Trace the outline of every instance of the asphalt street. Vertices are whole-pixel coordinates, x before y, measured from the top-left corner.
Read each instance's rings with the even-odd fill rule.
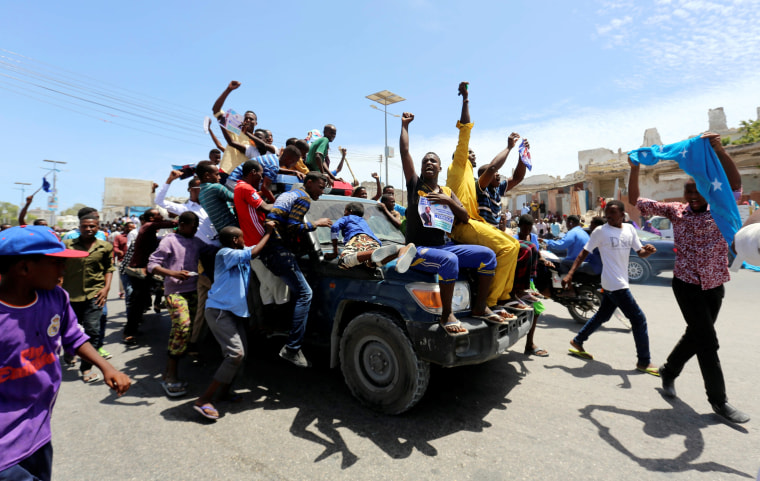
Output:
[[[754,417],[745,425],[729,425],[713,414],[706,398],[696,358],[690,362],[675,384],[679,397],[673,401],[660,396],[660,379],[635,371],[635,351],[632,334],[614,318],[584,345],[596,358],[590,362],[567,355],[568,343],[579,328],[563,307],[550,301],[536,331],[536,343],[551,353],[545,358],[524,355],[522,340],[509,352],[484,365],[450,369],[433,369],[430,387],[420,403],[404,415],[392,417],[368,411],[351,396],[339,369],[329,370],[324,351],[304,350],[316,366],[305,371],[287,364],[276,356],[283,339],[254,343],[238,391],[244,396],[241,403],[217,403],[222,416],[216,423],[204,420],[191,406],[210,380],[216,363],[182,361],[180,375],[190,382],[188,396],[169,399],[159,384],[165,363],[169,321],[167,312],[147,314],[143,327],[145,343],[131,348],[118,343],[126,316],[115,287],[108,303],[110,314],[106,347],[113,353],[112,363],[130,376],[134,384],[125,397],[117,398],[103,383],[83,384],[76,369],[67,369],[53,416],[54,480],[288,480],[389,479],[504,480],[569,479],[712,480],[756,479],[760,465],[760,393],[757,370],[760,360],[757,298],[760,274],[744,270],[732,274],[717,327],[730,402]],[[662,274],[648,284],[631,287],[647,317],[653,362],[661,364],[682,333],[685,325],[670,289],[670,274]]]

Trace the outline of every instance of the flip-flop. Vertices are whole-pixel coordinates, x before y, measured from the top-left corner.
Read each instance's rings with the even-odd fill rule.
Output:
[[[537,347],[533,349],[526,349],[524,353],[526,355],[534,355],[540,357],[548,357],[549,353],[544,349]]]
[[[86,383],[93,383],[101,380],[100,374],[98,372],[94,372],[88,371],[88,374],[82,373],[83,375],[82,380]]]
[[[182,396],[186,394],[186,386],[187,384],[180,381],[172,383],[169,383],[165,381],[161,381],[161,385],[165,392],[167,396],[172,397],[177,397]]]
[[[217,410],[209,403],[199,406],[194,404],[192,408],[199,413],[204,417],[208,419],[215,420],[219,419],[219,415]]]
[[[660,377],[659,369],[656,367],[642,367],[636,366],[636,370],[640,372],[649,374],[658,377]]]
[[[508,319],[494,312],[489,315],[484,314],[480,315],[472,315],[473,318],[480,319],[493,324],[508,324]]]
[[[508,307],[512,309],[520,310],[525,311],[532,311],[533,307],[525,305],[522,301],[514,299],[515,300],[510,300],[500,305],[503,307]],[[518,307],[522,305],[526,307]]]
[[[371,255],[371,261],[377,264],[379,264],[385,259],[397,253],[400,249],[400,247],[396,245],[385,245],[387,246],[382,246],[373,251]]]
[[[568,350],[570,354],[583,359],[593,360],[593,356],[589,352],[583,351],[578,350],[573,348],[569,348]]]
[[[468,334],[469,332],[465,327],[465,331],[454,332],[450,331],[446,328],[450,326],[462,327],[461,321],[457,320],[455,321],[450,321],[444,324],[439,324],[443,329],[445,333],[451,337],[457,337]]]
[[[504,309],[500,308],[492,308],[492,311],[496,314],[507,320],[512,320],[517,318],[516,314],[511,313]]]

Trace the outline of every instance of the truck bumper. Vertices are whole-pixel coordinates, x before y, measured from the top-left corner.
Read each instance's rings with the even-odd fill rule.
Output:
[[[532,310],[528,311],[509,310],[518,317],[505,324],[492,324],[480,319],[469,317],[460,318],[462,325],[468,329],[469,333],[463,336],[451,337],[437,324],[414,322],[407,322],[406,327],[419,358],[444,367],[450,367],[483,363],[496,357],[505,351],[528,333],[531,326],[534,314]]]

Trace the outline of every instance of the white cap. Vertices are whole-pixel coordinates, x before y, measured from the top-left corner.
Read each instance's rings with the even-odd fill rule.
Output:
[[[756,266],[760,266],[760,223],[754,223],[741,228],[737,233],[734,239],[734,246],[737,254],[735,259],[731,266],[731,270],[735,272],[739,270],[744,262]]]

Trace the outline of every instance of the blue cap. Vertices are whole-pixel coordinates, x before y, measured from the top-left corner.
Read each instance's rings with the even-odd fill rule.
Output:
[[[88,257],[88,252],[79,250],[67,249],[64,244],[60,241],[52,229],[46,226],[25,225],[25,226],[12,227],[0,232],[0,256],[42,255],[71,258]]]

